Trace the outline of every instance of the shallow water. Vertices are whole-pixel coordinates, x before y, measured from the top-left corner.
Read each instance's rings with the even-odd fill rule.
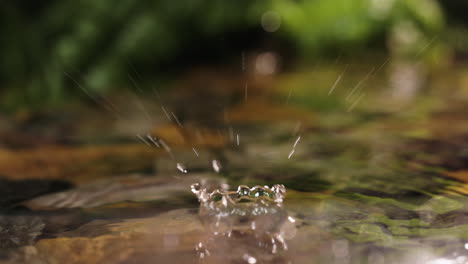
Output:
[[[58,114],[44,113],[38,124],[30,121],[25,124],[35,128],[39,138],[52,134],[52,143],[41,145],[27,141],[29,132],[24,132],[21,143],[8,145],[0,153],[4,190],[0,232],[0,263],[364,263],[468,263],[468,117],[464,99],[463,71],[442,78],[434,77],[425,85],[403,91],[391,88],[392,72],[366,78],[367,67],[363,70],[343,77],[339,85],[331,90],[342,69],[317,69],[251,81],[249,93],[245,94],[244,81],[232,81],[232,89],[219,89],[215,73],[212,83],[201,90],[192,89],[200,80],[188,81],[165,93],[164,109],[171,113],[166,117],[160,105],[142,98],[135,105],[122,103],[118,96],[112,99],[126,117],[115,120],[99,110],[68,110],[71,117],[80,117],[71,128],[68,118],[45,122]],[[257,186],[284,184],[286,192],[283,202],[265,205],[256,200],[228,206],[205,207],[191,191],[191,185],[198,182],[208,189],[236,190],[239,185]],[[445,86],[449,83],[459,83],[449,93]],[[19,131],[14,125],[6,125],[13,134]],[[149,121],[144,112],[151,113]],[[4,123],[12,124],[6,117]]]

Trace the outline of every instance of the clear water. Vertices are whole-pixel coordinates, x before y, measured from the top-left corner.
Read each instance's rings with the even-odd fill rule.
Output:
[[[218,89],[216,83],[202,91],[183,86],[166,93],[164,109],[150,100],[140,99],[151,118],[151,124],[137,103],[133,108],[113,98],[126,118],[112,120],[107,113],[81,112],[80,127],[74,132],[75,144],[23,149],[8,152],[3,159],[4,175],[16,180],[34,177],[43,179],[58,178],[74,184],[70,189],[44,195],[38,194],[18,203],[11,202],[0,218],[0,263],[433,263],[468,263],[468,229],[467,116],[463,100],[455,94],[464,92],[461,88],[448,92],[444,87],[451,79],[443,75],[441,90],[435,78],[432,84],[414,88],[414,83],[402,83],[397,87],[409,86],[405,91],[394,89],[383,73],[367,80],[366,71],[352,74],[335,83],[342,70],[316,69],[304,74],[286,74],[263,80],[265,88],[250,83],[247,97],[243,81],[234,81],[240,88],[236,90]],[[278,189],[248,188],[283,183],[286,192],[277,197]],[[26,189],[38,189],[40,185],[36,183]],[[201,183],[192,194],[193,183]],[[29,164],[23,168],[14,162]],[[204,188],[208,190],[203,196],[199,191]],[[42,165],[30,165],[39,160]]]

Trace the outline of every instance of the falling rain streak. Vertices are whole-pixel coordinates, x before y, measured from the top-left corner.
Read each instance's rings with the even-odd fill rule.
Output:
[[[328,95],[332,95],[331,94],[334,90],[340,81],[343,75],[342,73],[341,76],[340,74],[331,88],[328,93]]]
[[[182,128],[183,127],[181,123],[177,117],[172,111],[171,114],[174,118],[174,119],[178,126]]]
[[[158,139],[151,136],[152,135],[147,135],[147,137],[155,146],[159,148],[160,146],[158,142],[157,143]]]
[[[359,102],[365,95],[365,93],[362,93],[355,101],[347,110],[347,112],[351,112]]]
[[[199,155],[196,149],[193,147],[192,149],[196,156],[199,157]]]
[[[123,119],[120,115],[116,110],[114,105],[110,102],[101,97],[100,101],[96,96],[94,96],[86,89],[75,79],[68,73],[64,71],[64,75],[70,79],[90,98],[99,105],[103,106],[107,110],[113,114],[117,119]],[[146,145],[153,148],[153,145],[158,148],[162,146],[172,159],[174,160],[175,158],[170,147],[166,144],[164,140],[152,137],[150,134],[146,135],[146,138],[137,133],[136,137]],[[150,114],[146,109],[143,103],[135,93],[134,95],[136,100],[135,101],[140,109],[145,115],[148,121],[152,124],[152,119]],[[143,91],[134,78],[128,73],[128,77],[132,84],[139,93],[143,94]],[[184,165],[180,163],[177,163],[176,166],[178,170],[184,173],[188,172]],[[163,105],[160,106],[162,110],[170,122],[172,119],[165,109]],[[171,114],[178,125],[182,128],[182,125],[176,116],[172,111]],[[139,75],[132,66],[132,69],[139,78]],[[195,153],[198,158],[198,154],[195,149],[193,149]],[[155,92],[159,100],[159,93]]]
[[[419,50],[415,56],[415,57],[419,57],[436,39],[438,39],[439,36],[434,36],[430,41]]]
[[[151,116],[144,105],[144,104],[137,94],[134,94],[136,104],[145,115],[148,121],[148,122],[152,123],[153,121]],[[133,86],[137,89],[140,94],[143,94],[143,91],[134,78],[129,74],[127,74],[127,75],[131,82]]]
[[[151,147],[151,144],[145,140],[145,138],[138,134],[136,135],[137,137],[138,138],[144,143],[150,147]]]
[[[294,155],[297,145],[299,142],[301,138],[301,136],[299,136],[296,140],[291,151],[290,152],[288,156],[288,160],[289,159]]]
[[[103,101],[98,100],[97,96],[94,96],[74,78],[67,72],[65,71],[63,72],[66,77],[67,77],[79,87],[84,93],[98,105],[102,106],[103,107],[118,119],[122,119],[121,115],[117,112],[115,106],[111,103],[103,98],[100,99]]]
[[[367,81],[370,76],[371,76],[375,69],[375,67],[373,67],[362,80],[357,83],[346,97],[346,101],[350,101],[353,95],[356,91],[360,90],[360,89],[365,82],[366,81]]]
[[[164,113],[169,121],[173,121],[172,120],[168,113],[164,107],[164,106],[161,105],[161,108]]]
[[[177,163],[176,165],[177,169],[183,173],[187,173],[188,172],[185,166],[181,163]]]

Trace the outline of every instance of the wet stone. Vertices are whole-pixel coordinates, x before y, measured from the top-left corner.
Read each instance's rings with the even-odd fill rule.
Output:
[[[33,244],[40,235],[41,235],[45,225],[41,218],[28,215],[0,215],[0,249],[10,249]]]

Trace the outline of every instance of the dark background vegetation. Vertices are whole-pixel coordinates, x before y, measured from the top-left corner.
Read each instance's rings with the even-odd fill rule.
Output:
[[[238,66],[242,54],[258,50],[274,50],[280,53],[287,65],[307,64],[318,58],[334,60],[339,56],[342,60],[361,58],[363,54],[409,58],[422,56],[426,64],[436,64],[441,60],[463,59],[468,52],[467,16],[468,2],[459,0],[333,0],[298,1],[264,0],[255,1],[245,0],[234,1],[196,0],[177,1],[85,0],[47,0],[41,1],[19,0],[15,1],[2,1],[0,5],[0,26],[2,34],[0,49],[2,61],[0,65],[0,106],[4,110],[41,107],[60,104],[86,95],[77,86],[77,82],[91,91],[104,95],[130,85],[127,72],[136,72],[145,89],[156,83],[163,86],[167,81],[177,79],[178,75],[196,66],[209,65]],[[261,26],[262,15],[269,11],[273,11],[281,17],[280,27],[273,32],[268,32]]]

